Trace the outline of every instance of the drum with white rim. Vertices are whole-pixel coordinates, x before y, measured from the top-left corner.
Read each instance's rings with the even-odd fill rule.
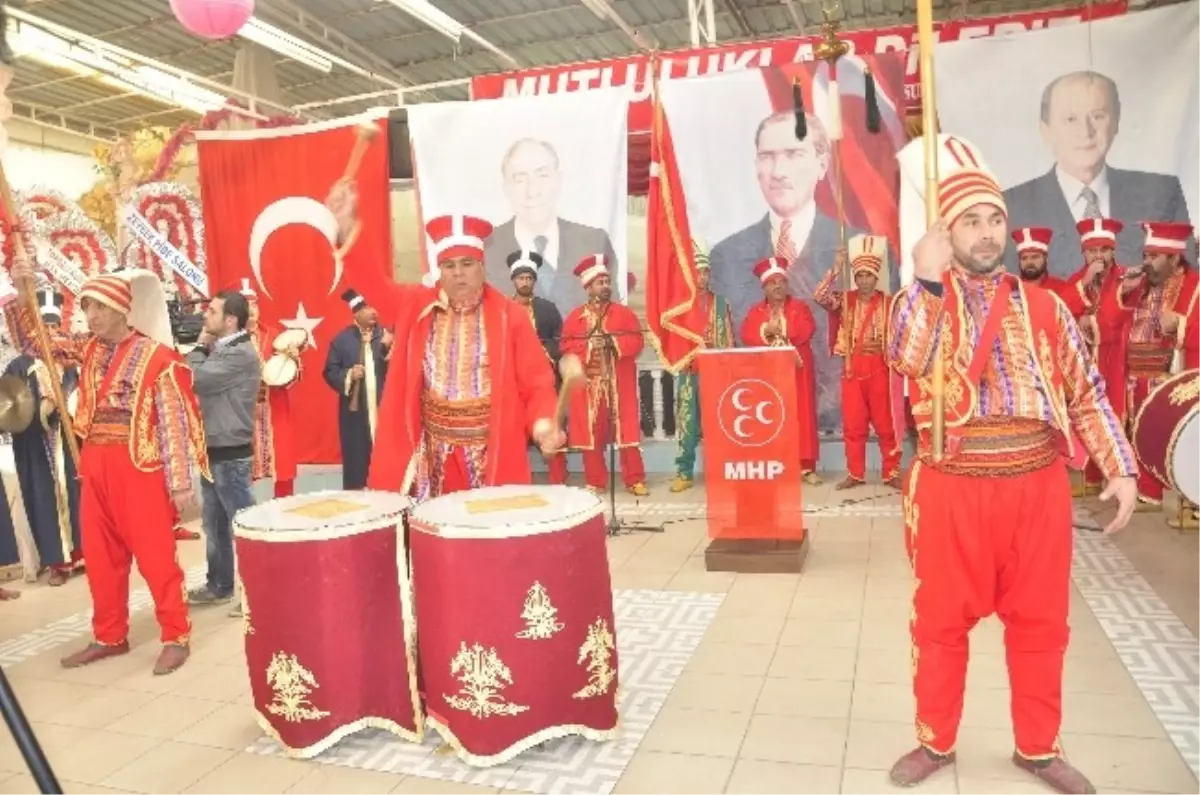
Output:
[[[289,347],[300,351],[308,344],[310,337],[306,330],[291,328],[278,333],[272,344],[273,354],[262,363],[262,382],[270,387],[284,387],[289,386],[296,381],[300,374],[299,362],[289,354]]]
[[[325,491],[275,499],[241,511],[233,519],[237,565],[242,583],[246,656],[255,707],[261,728],[278,741],[287,755],[303,759],[315,756],[350,734],[368,728],[383,729],[404,738],[419,741],[424,734],[416,678],[415,627],[405,553],[400,537],[411,500],[395,493],[366,491]]]
[[[1131,438],[1141,466],[1193,504],[1200,502],[1200,370],[1192,369],[1174,375],[1156,386],[1142,403],[1135,418]]]
[[[466,763],[481,767],[500,765],[542,742],[575,734],[598,742],[614,738],[617,730],[618,659],[603,502],[589,491],[561,486],[496,486],[446,495],[415,506],[409,519],[411,559],[419,636],[419,654],[427,721]]]

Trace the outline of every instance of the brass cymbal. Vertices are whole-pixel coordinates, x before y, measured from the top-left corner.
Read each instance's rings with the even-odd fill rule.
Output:
[[[0,376],[0,431],[8,433],[20,433],[27,429],[33,420],[35,411],[33,395],[26,381],[15,375],[10,374]]]

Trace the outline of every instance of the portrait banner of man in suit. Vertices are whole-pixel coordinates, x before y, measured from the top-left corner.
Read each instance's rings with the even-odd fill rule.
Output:
[[[586,301],[586,294],[572,271],[587,256],[602,255],[612,264],[615,286],[627,284],[627,117],[630,88],[616,88],[602,91],[513,98],[483,103],[462,102],[413,105],[409,110],[419,205],[423,217],[464,213],[490,220],[495,229],[485,244],[485,268],[489,284],[507,294],[513,291],[506,259],[516,250],[537,251],[542,261],[535,294],[553,302],[564,316]],[[428,274],[437,269],[431,262]]]
[[[989,154],[989,162],[1003,185],[1012,227],[1042,226],[1054,231],[1048,258],[1049,275],[1068,278],[1083,264],[1077,223],[1090,217],[1122,220],[1125,229],[1117,239],[1116,260],[1129,266],[1142,263],[1143,221],[1191,222],[1200,200],[1200,159],[1196,131],[1200,122],[1200,14],[1196,3],[1184,3],[1075,26],[939,45],[937,56],[938,109],[944,133],[965,136]],[[1016,248],[1008,246],[1009,269],[1016,268]]]
[[[835,262],[838,251],[850,237],[869,232],[887,237],[894,247],[898,241],[895,151],[907,141],[899,108],[903,108],[903,59],[895,54],[843,57],[837,71],[840,114],[830,113],[829,69],[825,63],[806,63],[660,83],[693,236],[712,241],[709,282],[714,293],[729,300],[735,325],[740,328],[751,307],[762,300],[762,288],[753,268],[766,257],[782,257],[791,263],[787,276],[790,295],[812,304],[814,289]],[[814,345],[819,430],[836,433],[841,427],[840,390],[843,361],[832,354],[826,313],[813,310],[818,327]],[[872,76],[881,122],[878,134],[866,129],[867,70]],[[805,135],[798,139],[793,83],[798,82],[804,106]],[[896,281],[890,273],[882,275],[884,285]]]

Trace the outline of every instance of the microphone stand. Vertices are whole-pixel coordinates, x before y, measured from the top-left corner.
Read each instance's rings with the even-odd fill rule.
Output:
[[[642,331],[610,333],[602,328],[603,316],[587,336],[588,339],[599,339],[605,364],[603,373],[605,393],[608,406],[608,467],[610,516],[607,531],[608,537],[615,537],[637,531],[655,533],[664,533],[664,525],[636,522],[628,522],[617,517],[616,508],[616,453],[618,442],[617,407],[617,390],[615,364],[617,359],[616,335],[636,333],[640,335]]]

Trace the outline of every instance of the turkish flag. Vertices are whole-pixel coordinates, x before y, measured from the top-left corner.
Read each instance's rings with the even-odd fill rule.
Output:
[[[214,131],[196,132],[208,275],[210,290],[238,289],[245,277],[258,294],[261,321],[271,336],[286,328],[308,328],[314,342],[302,352],[303,376],[290,390],[294,442],[298,463],[339,463],[337,394],[322,378],[330,340],[352,322],[352,314],[339,295],[351,287],[368,299],[389,292],[392,283],[386,118],[375,121],[379,132],[364,156],[357,177],[361,229],[355,244],[355,256],[335,261],[336,222],[323,203],[331,187],[343,174],[356,139],[358,119],[249,131]]]
[[[666,116],[660,100],[656,100],[650,147],[652,160],[647,210],[648,257],[647,262],[647,322],[664,366],[674,373],[687,369],[698,351],[703,347],[703,332],[706,322],[697,304],[697,271],[684,194]]]

